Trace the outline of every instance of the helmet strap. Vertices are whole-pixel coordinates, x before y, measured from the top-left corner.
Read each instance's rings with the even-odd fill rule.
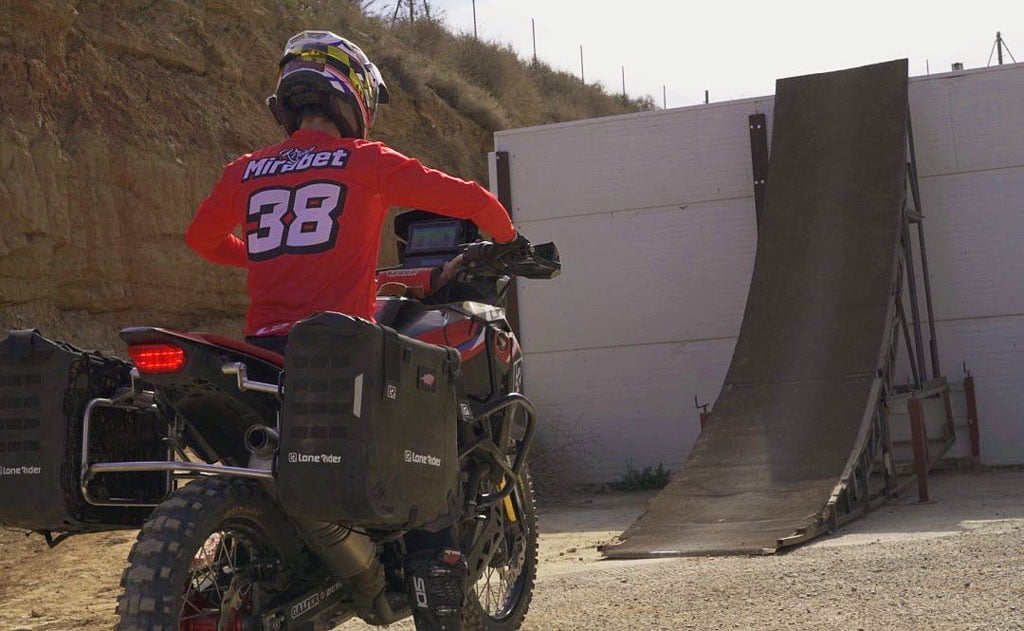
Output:
[[[299,127],[299,121],[296,113],[288,108],[283,106],[276,95],[272,95],[265,100],[277,123],[285,128],[286,132],[290,135],[296,131]]]

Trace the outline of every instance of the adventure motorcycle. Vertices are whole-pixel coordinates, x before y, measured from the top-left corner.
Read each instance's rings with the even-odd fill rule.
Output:
[[[0,525],[39,531],[52,546],[74,533],[142,527],[121,580],[118,629],[269,631],[329,629],[356,615],[373,624],[385,625],[412,615],[403,569],[408,533],[452,526],[469,568],[469,591],[461,614],[466,629],[517,629],[531,601],[537,562],[537,533],[530,477],[525,462],[537,422],[534,408],[522,393],[522,352],[503,309],[512,277],[553,278],[561,271],[557,248],[549,243],[487,265],[485,243],[458,246],[480,237],[472,223],[414,211],[396,217],[401,266],[379,272],[380,281],[393,290],[377,301],[376,324],[335,313],[318,314],[297,324],[289,336],[287,357],[221,336],[148,327],[122,330],[132,362],[45,339],[35,331],[12,332],[0,346]],[[432,277],[445,262],[455,269],[455,277],[429,296],[411,281]]]

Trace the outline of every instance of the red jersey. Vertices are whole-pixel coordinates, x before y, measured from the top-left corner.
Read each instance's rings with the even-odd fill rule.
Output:
[[[251,303],[246,316],[246,335],[286,334],[293,323],[316,312],[329,309],[372,320],[380,233],[387,209],[393,206],[418,208],[453,217],[470,219],[499,242],[509,242],[516,234],[506,211],[492,194],[475,182],[465,181],[428,168],[378,142],[336,137],[314,131],[298,130],[284,142],[241,157],[227,166],[211,194],[202,202],[186,233],[186,243],[202,256],[216,263],[247,267]],[[232,234],[238,225],[244,226],[242,240]]]

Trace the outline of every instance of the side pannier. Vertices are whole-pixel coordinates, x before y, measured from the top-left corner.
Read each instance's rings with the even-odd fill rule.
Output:
[[[0,345],[0,525],[37,531],[77,533],[139,526],[152,509],[147,507],[97,506],[86,501],[80,488],[83,422],[86,407],[94,398],[110,398],[130,387],[130,362],[47,339],[34,330],[12,331]],[[166,426],[153,406],[143,409],[104,407],[93,410],[90,443],[93,460],[166,460]],[[157,503],[167,491],[167,473],[106,473],[95,477],[88,485],[90,495],[99,503],[117,497]]]
[[[286,358],[278,473],[281,504],[292,514],[312,519],[378,529],[416,528],[446,515],[457,504],[459,467],[457,441],[458,422],[456,388],[461,358],[454,349],[429,344],[400,335],[392,329],[343,314],[326,312],[299,322],[290,333]]]

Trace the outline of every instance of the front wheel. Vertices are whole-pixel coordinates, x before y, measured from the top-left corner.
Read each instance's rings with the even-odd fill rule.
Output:
[[[537,521],[532,482],[527,468],[523,467],[510,503],[506,503],[499,512],[503,520],[503,544],[475,584],[470,587],[463,613],[464,631],[512,631],[520,628],[531,602],[536,576],[538,552]]]
[[[128,557],[129,565],[122,577],[123,592],[118,601],[119,622],[116,631],[235,629],[259,629],[260,601],[270,593],[283,572],[302,569],[304,557],[301,544],[282,512],[257,483],[249,480],[203,477],[180,488],[159,505],[144,526]]]

